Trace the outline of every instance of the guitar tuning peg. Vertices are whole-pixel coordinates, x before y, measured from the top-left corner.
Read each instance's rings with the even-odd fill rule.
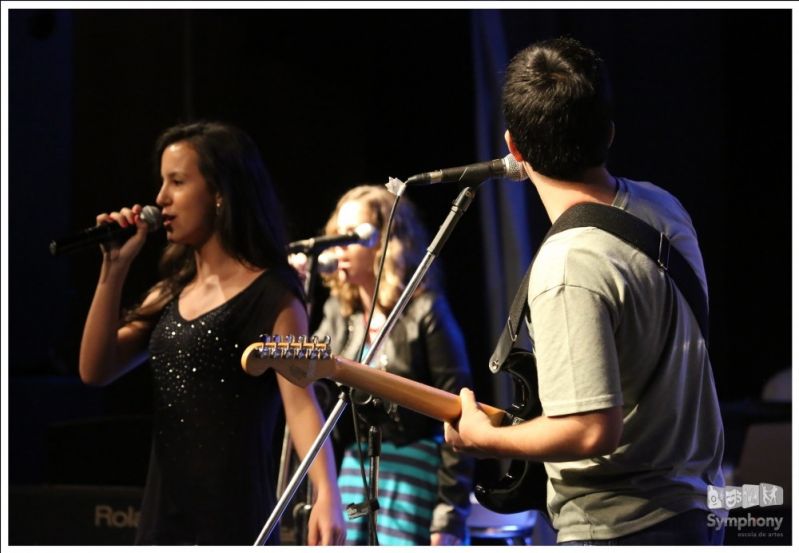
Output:
[[[324,347],[319,356],[323,359],[329,359],[331,355],[331,350],[330,346],[331,340],[331,335],[326,335],[323,339],[322,343]]]
[[[255,355],[259,358],[263,358],[264,349],[265,345],[264,334],[260,334],[258,339],[262,342],[254,351]]]
[[[306,335],[300,335],[297,339],[296,345],[297,343],[296,351],[294,352],[296,359],[305,359],[305,353],[304,348],[306,343],[307,337]]]

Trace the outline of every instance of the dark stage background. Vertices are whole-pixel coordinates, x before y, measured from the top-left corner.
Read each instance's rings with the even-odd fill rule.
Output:
[[[758,398],[767,379],[791,365],[791,13],[787,10],[557,10],[483,12],[464,10],[308,10],[288,11],[10,10],[9,15],[9,298],[10,484],[142,484],[147,452],[148,370],[138,370],[103,390],[84,387],[77,379],[77,357],[82,326],[99,272],[99,251],[59,259],[48,255],[48,241],[93,224],[95,214],[135,203],[153,203],[158,183],[150,152],[155,138],[163,128],[189,118],[221,119],[241,126],[253,136],[279,189],[293,240],[318,234],[337,197],[349,187],[480,160],[478,113],[499,113],[478,78],[475,53],[486,48],[514,52],[536,40],[569,33],[598,50],[609,64],[616,100],[616,142],[608,165],[612,173],[657,184],[673,192],[692,214],[703,249],[710,289],[712,356],[720,398],[727,404]],[[474,202],[440,255],[450,300],[466,336],[479,395],[490,398],[495,389],[485,364],[499,330],[487,313],[505,311],[507,291],[488,289],[486,274],[504,269],[485,266],[490,253],[511,256],[502,236],[486,236],[481,224],[491,206]],[[480,191],[511,185],[524,200],[528,220],[517,222],[513,230],[537,245],[548,223],[530,183],[493,183]],[[409,190],[433,233],[443,221],[459,189],[443,186]],[[163,235],[149,242],[130,275],[124,301],[133,302],[152,284]],[[753,420],[746,409],[728,428],[729,453],[734,457],[742,429]],[[475,40],[486,20],[498,23],[487,46]]]

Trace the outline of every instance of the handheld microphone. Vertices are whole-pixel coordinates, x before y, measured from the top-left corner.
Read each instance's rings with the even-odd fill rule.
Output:
[[[352,232],[340,235],[324,236],[313,237],[313,238],[291,242],[287,247],[287,253],[300,253],[313,254],[332,247],[348,245],[355,243],[368,247],[372,247],[377,243],[378,233],[376,227],[368,223],[362,223],[355,228]]]
[[[136,234],[137,228],[134,224],[123,228],[117,222],[105,223],[86,229],[72,236],[59,240],[52,240],[49,246],[51,255],[69,254],[89,248],[99,244],[114,241],[124,241]],[[160,228],[162,222],[160,209],[154,206],[144,206],[139,218],[147,224],[148,232],[152,232]]]
[[[316,268],[319,273],[325,275],[330,275],[336,272],[338,268],[338,259],[334,253],[330,251],[324,251],[318,256]]]
[[[470,183],[481,182],[490,178],[502,177],[509,180],[520,181],[526,179],[527,175],[522,165],[518,163],[511,153],[503,158],[457,167],[450,168],[414,175],[405,182],[406,185],[420,185],[450,182],[466,182]]]

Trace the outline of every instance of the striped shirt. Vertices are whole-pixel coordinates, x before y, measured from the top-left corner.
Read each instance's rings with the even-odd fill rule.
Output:
[[[382,443],[379,464],[377,527],[379,545],[430,545],[430,524],[434,508],[438,500],[438,470],[440,463],[439,445],[434,439],[425,439],[400,447],[388,442]],[[346,450],[338,483],[344,504],[360,503],[366,500],[357,449],[354,443]],[[369,545],[368,516],[363,516],[354,520],[347,520],[347,545]],[[363,446],[365,469],[368,478],[370,461]]]

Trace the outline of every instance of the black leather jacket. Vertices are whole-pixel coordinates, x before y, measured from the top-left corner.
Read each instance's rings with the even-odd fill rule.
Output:
[[[473,388],[471,374],[462,334],[444,297],[430,292],[422,292],[410,302],[372,361],[377,368],[456,394],[465,386]],[[449,533],[464,538],[470,505],[469,494],[472,488],[474,458],[456,453],[444,443],[440,447],[441,463],[438,474],[438,503],[433,513],[430,531]],[[325,302],[323,319],[315,335],[319,336],[330,335],[333,354],[355,360],[363,337],[366,323],[364,313],[358,312],[345,319],[341,316],[338,299],[331,297]],[[443,434],[442,423],[404,408],[393,406],[380,425],[383,439],[400,446],[425,438],[440,438]],[[342,419],[337,427],[336,439],[339,447],[349,445],[354,440],[351,421]],[[367,434],[368,426],[362,422],[360,433],[362,440]]]

